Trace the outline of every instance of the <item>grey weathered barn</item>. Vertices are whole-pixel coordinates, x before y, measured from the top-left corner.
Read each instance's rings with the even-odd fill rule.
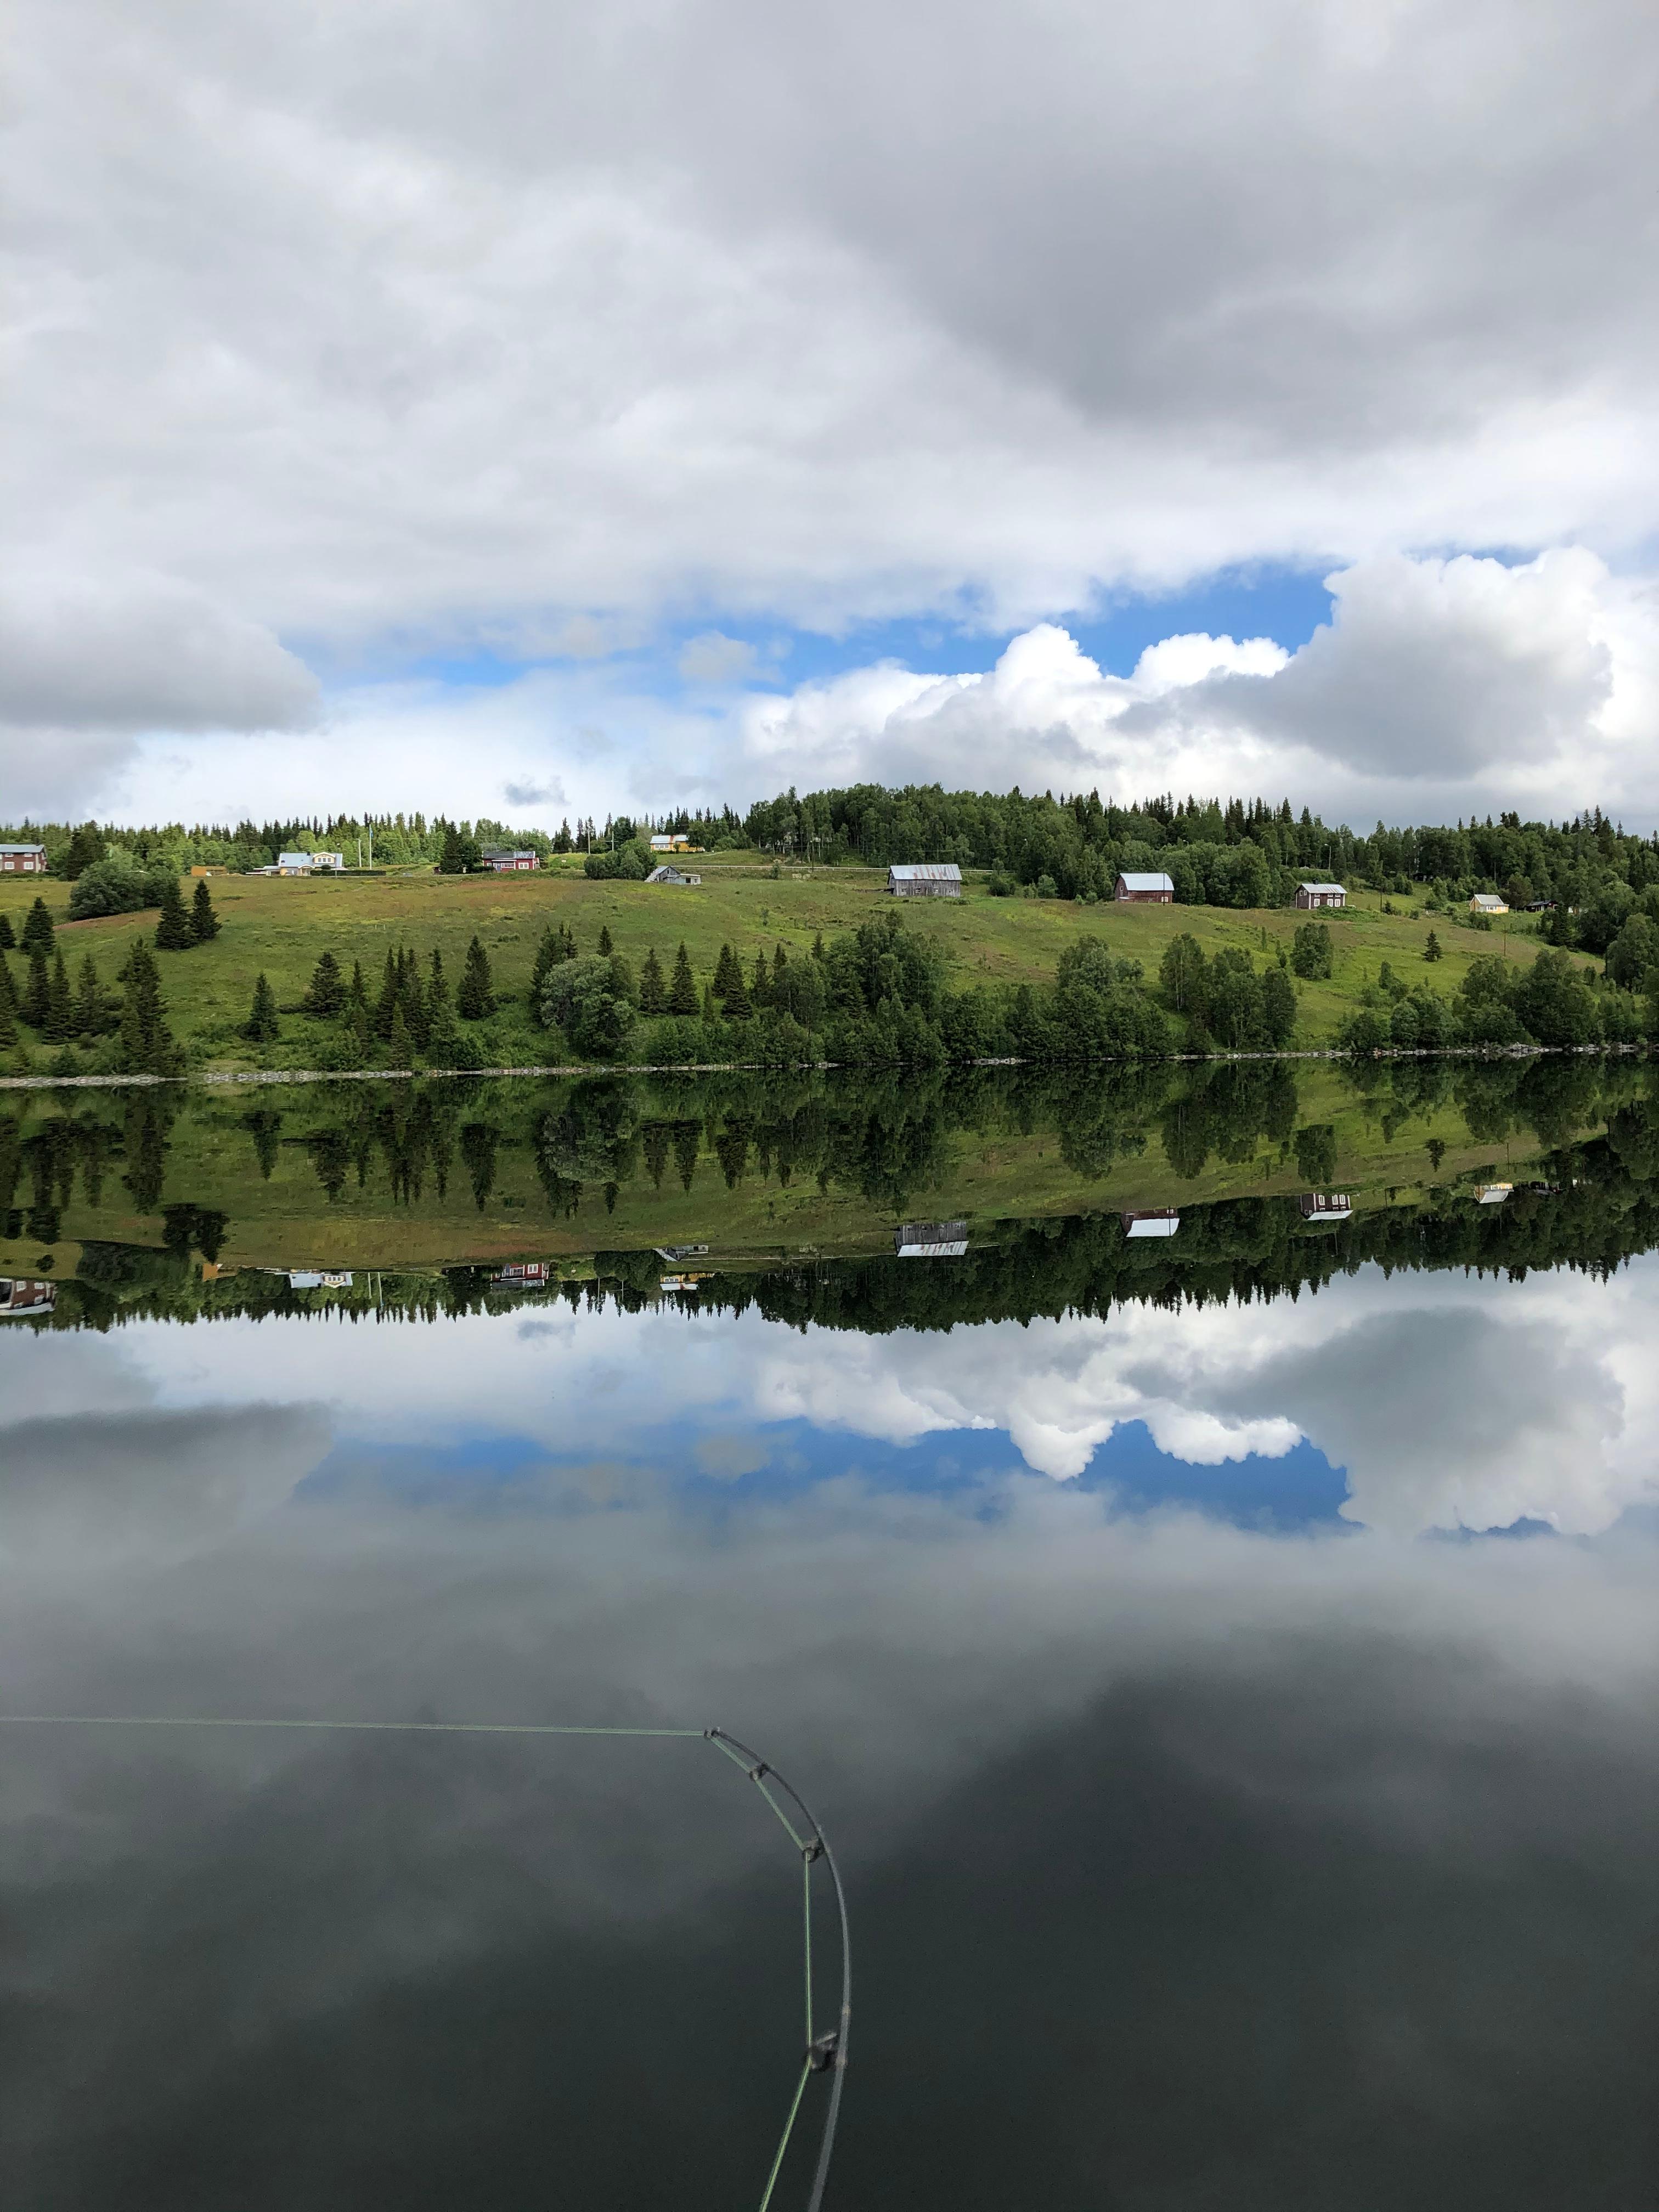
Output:
[[[963,890],[960,867],[955,863],[937,864],[906,864],[889,866],[887,891],[898,896],[960,898]]]

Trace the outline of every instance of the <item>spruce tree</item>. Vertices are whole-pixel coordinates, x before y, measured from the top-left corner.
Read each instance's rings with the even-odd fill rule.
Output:
[[[75,1008],[75,1027],[76,1034],[88,1036],[95,1036],[102,1030],[104,1020],[103,996],[92,955],[84,955],[79,971]]]
[[[171,878],[164,890],[154,940],[157,949],[169,951],[188,949],[197,942],[189,915],[185,907],[178,878]]]
[[[67,880],[76,880],[86,867],[100,861],[106,856],[105,844],[95,823],[89,821],[74,830],[62,867],[62,873]]]
[[[54,942],[54,927],[52,915],[42,896],[37,895],[23,923],[20,941],[21,949],[31,954],[38,947],[49,952]]]
[[[267,1182],[270,1179],[279,1155],[282,1113],[277,1109],[264,1106],[245,1115],[243,1125],[250,1133],[262,1178]]]
[[[574,946],[562,926],[550,925],[544,929],[534,958],[529,994],[529,1003],[532,1012],[538,1017],[545,983],[553,969],[574,956]]]
[[[775,948],[772,970],[772,985],[775,995],[782,983],[787,969],[787,960],[784,947],[780,942]]]
[[[15,994],[0,990],[0,1052],[16,1047],[20,1041]],[[3,959],[0,959],[0,969],[5,968]]]
[[[240,1033],[248,1042],[263,1044],[276,1041],[280,1034],[276,1002],[265,975],[262,970],[257,977],[249,1017]]]
[[[602,925],[598,947],[599,956],[604,957],[610,957],[614,949],[608,925]]]
[[[752,1006],[757,1010],[769,1004],[771,996],[771,982],[770,973],[763,951],[757,954],[755,967],[749,985],[750,995]]]
[[[447,1007],[450,997],[449,988],[443,967],[441,951],[434,946],[430,953],[428,1001],[430,1016],[435,1019],[441,1007]]]
[[[667,997],[661,969],[654,945],[648,951],[641,972],[638,993],[638,1003],[641,1013],[649,1016],[661,1015],[667,1008]]]
[[[30,951],[28,976],[21,995],[20,1008],[22,1018],[32,1027],[39,1030],[44,1030],[49,1012],[51,980],[46,949],[37,943]]]
[[[384,1042],[389,1039],[399,999],[401,975],[398,957],[389,946],[386,957],[380,993],[374,1009],[372,1024],[374,1035]]]
[[[411,1043],[415,1048],[423,1048],[428,1039],[429,1026],[428,1003],[416,957],[411,946],[400,958],[401,969],[399,1005]]]
[[[408,1068],[413,1058],[410,1033],[403,1006],[400,1001],[394,1008],[388,1044],[390,1064],[394,1069]]]
[[[700,1002],[685,944],[682,940],[677,953],[672,979],[670,986],[667,1004],[668,1012],[675,1016],[695,1018],[699,1011]]]
[[[352,978],[347,991],[342,1024],[348,1039],[356,1046],[360,1059],[367,1059],[373,1028],[361,964],[354,961]]]
[[[75,1033],[74,1002],[65,960],[60,949],[55,955],[48,990],[44,1034],[49,1042],[65,1043]]]
[[[825,957],[825,950],[822,933],[818,931],[816,934],[811,950],[811,957],[816,961],[822,963]]]
[[[489,958],[478,938],[475,934],[469,945],[457,1000],[459,1012],[464,1020],[484,1019],[495,1012],[496,1003]]]
[[[208,943],[219,933],[221,923],[213,905],[208,878],[203,877],[197,880],[193,895],[191,918],[191,935],[196,943]]]
[[[123,985],[123,1006],[116,1053],[120,1073],[166,1074],[176,1072],[180,1057],[166,1018],[159,969],[150,950],[141,939],[135,941],[119,976]]]
[[[9,1015],[15,1023],[18,1012],[19,1002],[15,981],[12,975],[9,960],[0,951],[0,1014]]]
[[[724,1007],[726,1018],[739,1021],[749,1018],[753,1010],[748,989],[743,976],[740,965],[734,958],[732,963],[732,978],[725,994]]]
[[[1423,956],[1425,961],[1430,963],[1438,962],[1443,956],[1443,951],[1436,932],[1431,929],[1426,938]]]
[[[713,991],[717,999],[724,999],[735,983],[741,983],[740,964],[728,943],[723,943],[717,961],[713,983]]]
[[[0,912],[0,952],[11,951],[16,948],[17,939],[9,915]]]
[[[345,1001],[345,986],[337,961],[331,951],[325,951],[319,959],[301,1004],[304,1011],[319,1018],[331,1018],[340,1012]]]

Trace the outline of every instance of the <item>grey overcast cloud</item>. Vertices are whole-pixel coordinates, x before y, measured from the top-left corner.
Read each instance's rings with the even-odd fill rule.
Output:
[[[1359,822],[1601,804],[1644,828],[1659,820],[1658,399],[1659,24],[1640,0],[1237,4],[764,6],[366,0],[344,7],[23,0],[13,15],[6,137],[9,399],[0,652],[0,811],[199,818],[362,804],[557,814],[752,797],[844,777],[1287,793]],[[1129,609],[1146,639],[1120,665],[1089,647],[1090,625]],[[1259,617],[1213,635],[1201,611],[1220,577]],[[1332,594],[1322,622],[1291,621],[1285,578]]]

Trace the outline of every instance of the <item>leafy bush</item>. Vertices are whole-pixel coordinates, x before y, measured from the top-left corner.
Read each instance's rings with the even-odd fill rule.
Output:
[[[77,920],[133,912],[161,905],[170,887],[176,890],[178,878],[170,866],[142,862],[125,848],[118,848],[106,858],[86,866],[76,879],[70,897],[69,919]]]

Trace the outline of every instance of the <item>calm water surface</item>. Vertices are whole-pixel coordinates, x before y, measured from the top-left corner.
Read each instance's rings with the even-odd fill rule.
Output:
[[[1646,1066],[1164,1072],[1091,1083],[330,1086],[310,1092],[10,1094],[1,1105],[0,1475],[0,1657],[7,1711],[723,1725],[775,1758],[823,1818],[850,1889],[858,2002],[830,2204],[1182,2212],[1224,2208],[1648,2207],[1659,2199],[1656,2056],[1659,1111]],[[30,2209],[757,2206],[801,2060],[799,1862],[740,1774],[700,1742],[12,1729],[0,1729],[0,2144],[5,2203]],[[804,2205],[822,2100],[816,2080],[774,2205]],[[833,2021],[829,1920],[817,1928],[821,2025]]]

